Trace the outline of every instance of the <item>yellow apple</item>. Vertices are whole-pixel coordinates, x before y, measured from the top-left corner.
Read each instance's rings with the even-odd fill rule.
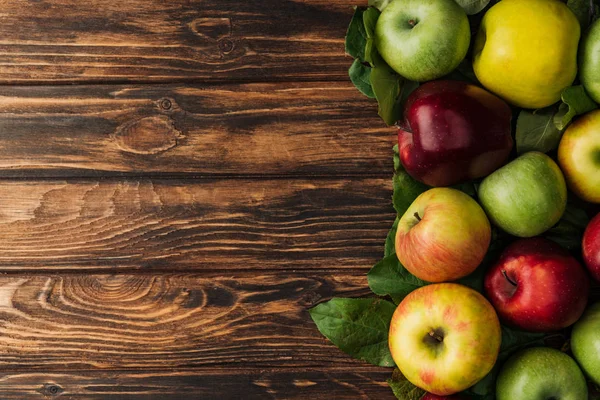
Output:
[[[583,115],[570,125],[564,134],[559,145],[558,154],[558,160],[569,187],[575,194],[584,200],[594,203],[600,203],[600,110],[596,110]]]
[[[572,11],[561,0],[503,0],[491,8],[484,16],[474,44],[473,61],[474,72],[481,83],[488,89],[515,106],[526,108],[542,108],[559,101],[562,90],[571,85],[577,75],[577,50],[580,37],[580,25]]]

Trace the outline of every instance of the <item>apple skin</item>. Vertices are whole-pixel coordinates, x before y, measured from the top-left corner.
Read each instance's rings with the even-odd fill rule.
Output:
[[[458,395],[439,396],[431,393],[427,393],[419,400],[468,400],[468,398]]]
[[[565,210],[567,202],[567,192],[566,183],[560,168],[549,156],[539,152],[528,152],[513,160],[484,179],[478,189],[479,201],[486,212],[492,223],[514,236],[525,237],[537,236],[554,226],[561,218]]]
[[[586,91],[594,101],[600,103],[600,21],[596,20],[587,31],[582,39],[579,54],[579,65],[580,69],[579,73],[580,79]]]
[[[487,176],[506,162],[513,146],[513,140],[511,134],[511,109],[504,101],[482,88],[460,81],[443,80],[426,83],[411,93],[405,106],[404,119],[398,132],[399,152],[403,166],[412,177],[430,186],[448,186],[465,181]]]
[[[496,400],[546,400],[550,399],[571,400],[588,400],[588,391],[585,377],[576,362],[569,356],[555,349],[544,347],[533,347],[519,352],[507,360],[499,374],[496,384]]]
[[[487,273],[484,280],[484,285],[486,296],[494,306],[503,323],[522,330],[534,332],[545,332],[558,330],[574,324],[583,313],[588,300],[589,288],[589,279],[584,268],[565,249],[545,238],[538,237],[518,240],[506,248],[498,261]]]
[[[576,195],[586,201],[600,204],[600,133],[600,110],[594,110],[576,119],[567,129],[561,139],[558,150],[558,160],[569,187]]]
[[[463,9],[454,0],[396,0],[387,5],[377,21],[375,32],[375,44],[380,54],[393,70],[407,79],[421,82],[439,78],[453,71],[465,57],[469,47],[471,35],[469,21]]]
[[[481,380],[493,367],[498,355],[501,339],[501,332],[499,320],[491,304],[479,293],[465,286],[452,283],[442,283],[424,286],[415,290],[403,299],[394,313],[390,324],[389,345],[393,359],[404,376],[413,384],[431,393],[441,396],[457,393],[466,389]]]
[[[398,259],[409,272],[421,279],[430,282],[439,282],[452,281],[463,277],[473,272],[482,261],[488,249],[491,239],[491,226],[484,211],[474,199],[459,190],[448,188],[433,188],[419,195],[400,219],[395,238],[395,248]]]
[[[582,247],[583,258],[589,272],[596,281],[600,282],[600,214],[597,214],[590,222],[586,228],[583,238]]]
[[[598,385],[600,385],[600,301],[589,307],[579,321],[576,322],[572,331],[571,342],[571,349],[577,361],[587,376],[588,376]]]

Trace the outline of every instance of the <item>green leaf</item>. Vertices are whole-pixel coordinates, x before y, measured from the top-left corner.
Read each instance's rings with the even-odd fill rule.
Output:
[[[391,319],[396,307],[393,303],[380,299],[369,298],[361,299],[335,298],[329,301],[318,305],[309,311],[312,318],[321,333],[343,351],[356,358],[378,366],[391,367],[395,365],[388,347],[388,333]]]
[[[397,227],[399,220],[397,216],[386,238],[384,252],[384,257],[386,257],[394,253],[395,251],[395,236],[397,231]]]
[[[374,64],[374,60],[373,62],[374,55],[377,51],[374,43],[375,33],[375,29],[376,23],[381,13],[377,8],[369,7],[363,14],[363,20],[366,34],[367,38],[365,49],[365,62],[369,63],[372,67]]]
[[[397,304],[412,291],[429,283],[422,280],[411,274],[399,261],[395,253],[392,253],[373,266],[367,275],[368,285],[374,293],[381,296],[389,295]]]
[[[363,94],[370,98],[375,98],[370,82],[371,68],[364,65],[356,58],[349,70],[349,75],[353,83],[358,90]]]
[[[383,11],[392,0],[368,0],[368,6],[377,8],[379,11]]]
[[[394,394],[398,400],[419,400],[427,393],[424,390],[414,385],[406,379],[398,368],[395,368],[391,378],[387,380],[387,382]]]
[[[550,108],[537,110],[533,112],[522,110],[518,117],[516,131],[516,142],[517,152],[520,154],[530,151],[539,151],[545,153],[557,148],[562,135],[561,131],[557,128],[553,122],[554,113],[554,107]]]
[[[545,233],[544,236],[549,239],[570,250],[575,250],[580,248],[584,233],[589,221],[589,217],[585,211],[571,203],[568,203],[565,212],[557,224]]]
[[[429,189],[430,187],[412,178],[403,168],[399,168],[393,176],[393,197],[392,195],[393,205],[399,217],[402,216],[417,197],[422,193]]]
[[[586,30],[589,25],[594,11],[593,4],[588,0],[567,0],[567,5],[576,16],[581,26],[581,31],[582,33]]]
[[[563,90],[561,97],[563,102],[560,106],[558,111],[554,116],[554,123],[559,130],[564,130],[574,117],[589,112],[599,107],[587,94],[583,86],[572,86]]]
[[[345,41],[345,50],[347,54],[362,61],[365,61],[365,50],[367,38],[363,18],[364,8],[357,7],[347,30]]]
[[[393,147],[393,153],[394,153],[393,157],[394,171],[396,172],[402,167],[400,162],[399,155],[399,148],[398,144],[395,144]]]
[[[478,13],[484,9],[490,2],[490,0],[455,0],[464,10],[467,15],[473,15]]]

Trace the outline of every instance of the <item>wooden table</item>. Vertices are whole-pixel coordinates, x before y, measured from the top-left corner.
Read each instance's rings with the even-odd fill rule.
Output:
[[[384,239],[395,215],[390,202],[394,134],[377,116],[376,104],[359,94],[346,77],[351,60],[344,55],[343,40],[354,2],[339,0],[0,0],[0,335],[0,399],[393,399],[385,382],[391,370],[369,366],[345,355],[320,335],[306,310],[333,296],[357,297],[369,293],[365,273],[382,256]]]

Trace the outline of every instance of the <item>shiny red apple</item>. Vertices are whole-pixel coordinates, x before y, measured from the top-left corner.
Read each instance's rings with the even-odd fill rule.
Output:
[[[582,248],[584,261],[588,269],[592,276],[596,281],[600,282],[600,212],[591,220],[586,229],[583,238]]]
[[[398,135],[400,159],[407,172],[416,179],[431,186],[447,186],[488,175],[506,162],[513,145],[511,134],[511,109],[504,101],[482,88],[460,81],[443,80],[428,82],[416,89],[409,97],[405,106],[404,120],[399,123],[400,127]]]
[[[555,243],[543,238],[538,237],[518,240],[506,248],[498,261],[487,273],[484,284],[486,295],[496,310],[501,320],[506,324],[519,329],[536,332],[546,332],[562,329],[576,322],[582,314],[586,306],[589,292],[589,279],[585,270],[567,251]]]

